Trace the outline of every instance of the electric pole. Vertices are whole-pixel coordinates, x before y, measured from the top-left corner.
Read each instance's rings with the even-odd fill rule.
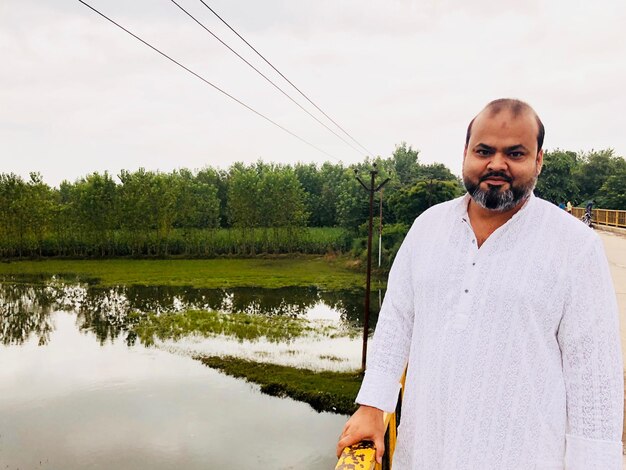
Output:
[[[379,242],[378,246],[379,250],[378,257],[378,267],[380,268],[381,267],[382,255],[382,231],[383,227],[382,220],[382,209],[384,189],[381,188],[380,192],[379,205]]]
[[[361,180],[356,169],[354,170],[356,178],[365,190],[369,192],[369,220],[368,233],[367,256],[367,266],[366,289],[365,298],[364,321],[363,343],[362,356],[362,371],[364,371],[366,366],[367,346],[369,331],[370,301],[371,266],[371,251],[372,239],[373,217],[373,201],[374,193],[380,190],[389,180],[389,178],[385,179],[380,185],[375,186],[375,179],[378,172],[376,169],[376,163],[373,163],[373,167],[370,171],[370,183],[369,187]]]

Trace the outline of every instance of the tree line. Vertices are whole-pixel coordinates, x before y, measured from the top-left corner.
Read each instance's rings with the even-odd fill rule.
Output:
[[[90,174],[73,182],[63,181],[58,188],[47,185],[39,173],[31,173],[28,179],[9,173],[0,174],[0,256],[7,258],[30,256],[108,257],[115,256],[187,256],[248,255],[260,253],[323,253],[327,251],[361,251],[365,227],[369,212],[368,195],[355,178],[355,172],[365,178],[375,162],[379,180],[390,178],[381,195],[384,220],[388,237],[387,254],[391,257],[415,217],[432,205],[457,197],[464,192],[461,180],[442,164],[424,164],[419,161],[419,152],[402,142],[388,158],[367,159],[351,166],[338,163],[281,165],[259,161],[253,164],[236,163],[224,171],[208,167],[195,172],[185,169],[164,173],[142,169],[132,172],[123,170],[115,177],[106,172]],[[609,150],[585,153],[556,150],[545,154],[543,171],[537,186],[537,194],[556,203],[570,200],[575,204],[593,198],[598,207],[626,209],[626,161]]]
[[[576,206],[584,206],[588,200],[594,201],[594,206],[602,209],[626,210],[626,160],[610,149],[597,151],[583,152],[564,151],[559,149],[545,153],[543,170],[539,178],[536,190],[537,195],[556,204],[569,201]]]

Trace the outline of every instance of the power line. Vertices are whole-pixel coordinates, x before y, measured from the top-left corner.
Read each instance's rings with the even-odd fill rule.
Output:
[[[370,151],[352,136],[318,106],[294,84],[284,75],[255,48],[235,30],[217,13],[203,0],[199,1],[207,8],[235,34],[258,55],[273,69],[296,90],[310,103],[353,141],[362,148],[371,156],[374,156],[374,153]]]
[[[161,55],[212,87],[252,112],[262,118],[294,137],[322,153],[340,162],[340,160],[327,152],[289,130],[253,108],[222,89],[182,64],[133,33],[82,0],[77,0],[81,3],[113,24],[135,38]]]
[[[361,155],[362,151],[328,126],[295,100],[278,85],[242,56],[220,38],[178,3],[174,0],[169,0],[175,5],[195,22],[210,34],[240,59],[254,70],[286,97],[320,124]]]

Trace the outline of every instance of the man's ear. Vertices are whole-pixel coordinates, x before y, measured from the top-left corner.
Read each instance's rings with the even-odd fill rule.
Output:
[[[544,156],[543,149],[538,152],[536,160],[537,170],[536,175],[537,173],[537,177],[541,172],[543,164],[543,154]]]
[[[463,151],[463,163],[465,160],[468,148],[466,144]]]

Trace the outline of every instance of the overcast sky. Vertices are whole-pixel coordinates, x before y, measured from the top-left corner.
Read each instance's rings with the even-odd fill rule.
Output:
[[[459,175],[466,124],[490,100],[501,97],[518,97],[533,105],[546,125],[545,148],[576,150],[614,148],[619,155],[626,155],[626,2],[622,0],[512,0],[327,0],[301,1],[204,0],[369,151],[387,158],[402,140],[419,150],[422,163],[442,162]],[[97,171],[145,168],[166,171],[176,168],[228,167],[233,161],[320,162],[334,160],[278,129],[162,57],[75,0],[0,0],[0,172],[12,172],[25,176],[31,171],[39,171],[52,186]],[[183,13],[169,0],[86,0],[90,4],[202,76],[344,163],[360,162],[364,157],[310,118]],[[177,0],[180,4],[306,106],[305,102],[197,0]]]

